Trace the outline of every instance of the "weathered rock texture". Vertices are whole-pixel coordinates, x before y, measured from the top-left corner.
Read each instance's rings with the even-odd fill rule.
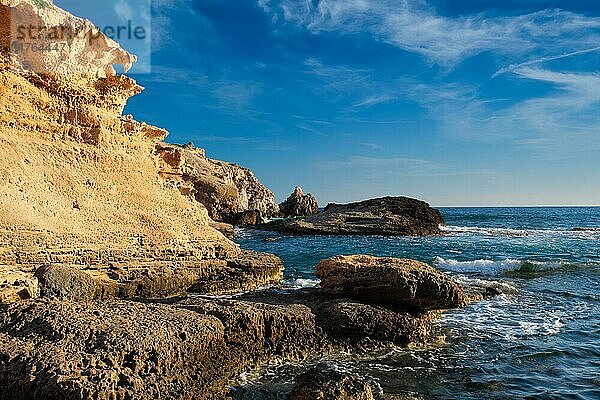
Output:
[[[192,146],[180,146],[162,143],[155,147],[160,160],[160,175],[169,185],[177,188],[185,195],[192,197],[207,208],[211,218],[217,221],[222,221],[230,223],[240,222],[241,214],[248,212],[258,212],[259,216],[256,223],[260,223],[263,219],[278,215],[279,207],[275,201],[274,194],[259,181],[251,171],[234,164],[207,158],[203,149],[199,149]]]
[[[266,291],[249,293],[240,297],[240,301],[278,305],[301,304],[309,308],[315,317],[316,325],[326,336],[328,342],[334,346],[346,349],[370,349],[390,345],[407,346],[413,344],[421,344],[426,343],[431,334],[431,323],[440,313],[429,311],[408,312],[403,308],[372,305],[366,302],[326,292],[318,287],[299,290],[287,291]]]
[[[456,308],[463,304],[463,295],[461,287],[440,271],[426,264],[409,259],[381,258],[362,255],[338,256],[322,261],[317,265],[316,274],[321,280],[321,287],[330,293],[350,296],[374,304],[384,304],[402,308],[424,310]]]
[[[296,187],[294,191],[284,202],[280,204],[280,212],[282,216],[286,218],[290,217],[307,216],[318,214],[318,200],[311,194],[304,194],[302,188]]]
[[[102,290],[92,297],[160,297],[178,294],[192,285],[223,273],[223,279],[253,275],[244,261],[239,271],[235,271],[236,259],[245,257],[237,246],[211,227],[213,223],[204,205],[181,195],[177,188],[165,186],[158,176],[159,165],[164,158],[155,154],[156,145],[168,134],[164,130],[147,125],[122,114],[126,101],[143,90],[132,78],[114,75],[113,64],[119,62],[127,68],[135,58],[101,35],[92,41],[75,37],[65,53],[42,52],[36,57],[49,57],[34,60],[36,69],[24,69],[20,57],[10,53],[9,26],[16,16],[48,28],[67,25],[86,32],[91,23],[72,16],[51,4],[40,7],[34,0],[0,0],[2,39],[0,51],[0,176],[0,299],[7,301],[33,297],[38,294],[35,272],[40,266],[64,266],[67,276],[78,269],[92,276],[97,286],[100,281]],[[55,267],[50,274],[63,288],[44,286],[48,293],[59,294],[65,291],[72,297],[89,297],[90,285],[77,288]],[[258,266],[259,286],[281,278],[281,261],[272,265]],[[244,281],[243,289],[248,289],[253,283]],[[266,280],[268,270],[275,274]]]
[[[79,302],[35,300],[1,307],[0,318],[0,376],[1,398],[8,400],[24,399],[41,400],[142,399],[225,398],[225,383],[238,368],[236,360],[229,358],[223,324],[216,318],[169,306],[139,304],[128,302],[105,302],[85,303]]]
[[[383,235],[388,236],[411,235],[434,235],[441,234],[440,227],[444,221],[439,211],[430,207],[427,203],[417,200],[404,197],[384,197],[345,205],[329,204],[324,211],[316,215],[303,218],[276,220],[260,226],[261,229],[278,231],[286,233],[301,234],[356,235]]]
[[[315,317],[308,308],[300,305],[271,305],[228,300],[216,301],[189,299],[173,305],[146,304],[120,301],[80,302],[39,299],[0,306],[0,386],[2,399],[64,400],[137,399],[225,399],[229,382],[240,372],[269,360],[299,360],[324,347],[324,337],[315,324]]]
[[[291,395],[290,400],[374,400],[373,392],[369,384],[359,377],[353,374],[336,369],[326,364],[319,364],[306,372],[296,377],[294,387]]]

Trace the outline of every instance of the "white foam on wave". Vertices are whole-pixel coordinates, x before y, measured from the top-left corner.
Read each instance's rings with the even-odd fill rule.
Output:
[[[296,278],[294,279],[288,279],[283,282],[285,288],[294,289],[312,288],[318,286],[321,281],[317,279],[301,278]]]
[[[435,264],[439,267],[457,273],[478,273],[488,275],[500,275],[507,272],[516,271],[529,272],[544,271],[556,269],[563,267],[568,264],[564,262],[544,262],[524,260],[509,259],[499,260],[492,260],[484,259],[465,261],[459,261],[451,259],[445,259],[441,257],[436,257]]]
[[[498,261],[484,259],[468,261],[459,261],[451,259],[445,259],[441,257],[436,257],[435,262],[438,267],[451,271],[459,273],[481,273],[489,275],[498,275],[504,272],[518,270],[522,264],[519,260],[509,259]]]
[[[470,287],[487,288],[494,288],[500,290],[504,294],[515,294],[518,292],[518,288],[514,285],[508,282],[498,280],[486,279],[482,279],[460,275],[452,278],[462,286]]]
[[[537,335],[545,336],[558,334],[564,326],[564,324],[559,317],[549,320],[538,322],[525,322],[523,321],[519,322],[519,326],[524,336],[539,336]]]
[[[588,228],[566,229],[518,229],[506,228],[484,227],[462,226],[440,226],[440,229],[447,234],[473,234],[485,236],[500,236],[519,237],[556,235],[569,237],[597,239],[600,234],[600,228]]]

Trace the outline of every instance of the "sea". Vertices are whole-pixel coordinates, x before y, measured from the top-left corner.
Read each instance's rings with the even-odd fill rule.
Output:
[[[436,323],[435,338],[430,345],[412,348],[393,348],[366,354],[332,354],[319,361],[329,363],[336,368],[358,374],[372,384],[378,396],[385,392],[386,398],[439,399],[600,399],[600,207],[570,208],[440,208],[446,222],[443,235],[436,237],[295,236],[244,229],[238,230],[237,242],[244,248],[273,253],[282,258],[286,265],[286,285],[290,290],[319,285],[313,270],[320,260],[336,255],[362,254],[411,258],[428,263],[449,274],[462,285],[492,286],[503,292],[500,296],[472,304],[462,309],[447,311]],[[268,399],[284,398],[291,388],[293,377],[311,365],[287,362],[241,377],[243,398]],[[273,243],[266,238],[277,238]]]

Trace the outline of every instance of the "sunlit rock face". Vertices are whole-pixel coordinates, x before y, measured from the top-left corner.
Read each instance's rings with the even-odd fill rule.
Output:
[[[2,30],[0,39],[3,48],[10,48],[17,61],[29,70],[39,73],[72,74],[84,74],[104,77],[115,75],[114,64],[121,64],[126,73],[137,58],[120,47],[117,43],[100,32],[93,23],[65,12],[47,0],[2,0],[0,10]]]
[[[134,120],[131,116],[122,115],[127,100],[143,90],[133,79],[114,73],[114,64],[122,64],[126,70],[135,59],[112,40],[95,31],[91,22],[73,16],[50,3],[26,0],[0,0],[0,154],[0,290],[7,290],[6,300],[38,295],[34,272],[43,264],[71,265],[89,272],[100,279],[116,279],[129,273],[114,274],[114,268],[152,267],[171,271],[173,276],[180,276],[177,267],[199,267],[205,260],[235,258],[239,253],[238,247],[210,226],[211,221],[203,204],[182,196],[176,188],[167,187],[158,177],[158,156],[154,154],[155,145],[166,137],[167,131]],[[45,51],[34,54],[11,51],[11,36],[16,21],[24,21],[27,25],[44,27],[46,33],[53,27],[70,27],[79,34],[69,39],[65,52]],[[97,36],[89,41],[89,32]]]

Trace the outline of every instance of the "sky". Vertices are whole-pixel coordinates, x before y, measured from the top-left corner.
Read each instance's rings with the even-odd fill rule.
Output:
[[[209,157],[230,161],[252,169],[280,202],[298,185],[315,194],[323,206],[329,202],[346,202],[388,195],[404,195],[420,198],[436,206],[549,205],[600,205],[600,1],[503,0],[151,0],[151,49],[144,56],[151,59],[151,73],[144,68],[133,69],[131,75],[147,90],[129,101],[126,112],[141,120],[170,130],[169,142],[193,144],[205,148]],[[138,0],[113,0],[115,12],[125,20],[142,7],[123,7]],[[56,0],[57,4],[71,10],[82,2]],[[97,12],[88,7],[77,12],[93,21]]]

